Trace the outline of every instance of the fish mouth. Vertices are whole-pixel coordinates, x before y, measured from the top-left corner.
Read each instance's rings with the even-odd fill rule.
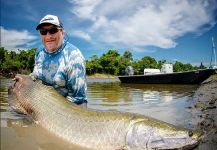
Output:
[[[198,131],[188,131],[188,136],[190,137],[181,137],[183,136],[175,137],[165,137],[154,141],[150,141],[150,143],[146,143],[147,147],[148,148],[152,148],[162,150],[169,149],[173,150],[171,149],[178,150],[176,149],[186,150],[193,149],[197,147],[201,141],[203,137],[203,133]]]
[[[151,145],[151,149],[154,148],[152,149],[165,150],[190,150],[196,148],[199,144],[200,142],[201,141],[196,139],[191,142],[187,143],[180,144],[182,145],[178,144],[176,146],[176,144],[173,146],[168,146],[171,144],[167,144],[164,146],[161,145],[161,144],[157,146],[152,147]],[[178,138],[180,139],[174,138],[174,141],[177,140],[187,140],[183,138],[184,139]],[[160,141],[156,141],[154,142],[158,142],[160,143],[164,141],[162,140],[163,141],[158,140]],[[145,148],[150,148],[150,147],[147,143],[147,147]],[[169,138],[169,140],[172,140],[173,138]]]
[[[198,140],[198,141],[192,144],[186,145],[181,149],[186,150],[191,150],[197,147],[198,147],[198,146],[200,142],[200,140]]]
[[[8,88],[8,103],[11,109],[18,114],[25,115],[27,114],[26,110],[22,107],[20,102],[18,101],[17,97],[17,93],[19,93],[19,89],[21,88],[21,83],[23,80],[23,79],[22,75],[17,74],[14,79],[12,79],[13,82],[12,83]]]

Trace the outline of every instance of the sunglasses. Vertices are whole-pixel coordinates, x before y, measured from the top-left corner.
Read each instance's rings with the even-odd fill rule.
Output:
[[[59,28],[52,28],[48,30],[46,29],[41,29],[40,32],[41,35],[47,35],[48,31],[50,34],[54,34],[58,32],[59,30]]]

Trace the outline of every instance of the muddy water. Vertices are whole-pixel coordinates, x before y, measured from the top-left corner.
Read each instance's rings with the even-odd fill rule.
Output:
[[[196,85],[146,85],[126,84],[122,84],[115,79],[88,79],[88,107],[101,110],[114,110],[126,112],[132,112],[146,115],[180,126],[195,129],[196,127],[196,121],[191,121],[194,117],[188,107],[194,93],[198,86]],[[0,79],[0,91],[1,113],[1,150],[19,150],[23,149],[40,150],[55,150],[64,149],[69,150],[73,149],[84,150],[84,148],[71,144],[53,135],[23,116],[14,113],[8,105],[7,100],[8,97],[7,88],[11,83],[11,79]]]

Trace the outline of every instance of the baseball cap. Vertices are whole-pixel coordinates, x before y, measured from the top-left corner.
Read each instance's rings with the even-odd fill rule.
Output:
[[[46,24],[52,24],[63,28],[63,25],[57,16],[53,15],[49,15],[49,14],[45,16],[40,20],[40,21],[36,28],[36,30],[39,30],[41,27],[41,25]]]

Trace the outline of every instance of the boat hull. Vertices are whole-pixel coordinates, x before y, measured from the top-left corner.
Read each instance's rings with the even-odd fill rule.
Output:
[[[127,75],[118,77],[121,82],[124,83],[144,84],[198,84],[202,82],[216,72],[216,70],[214,69],[205,69],[201,70],[189,71],[183,72],[165,73],[158,74],[140,75],[133,75],[129,76]]]

